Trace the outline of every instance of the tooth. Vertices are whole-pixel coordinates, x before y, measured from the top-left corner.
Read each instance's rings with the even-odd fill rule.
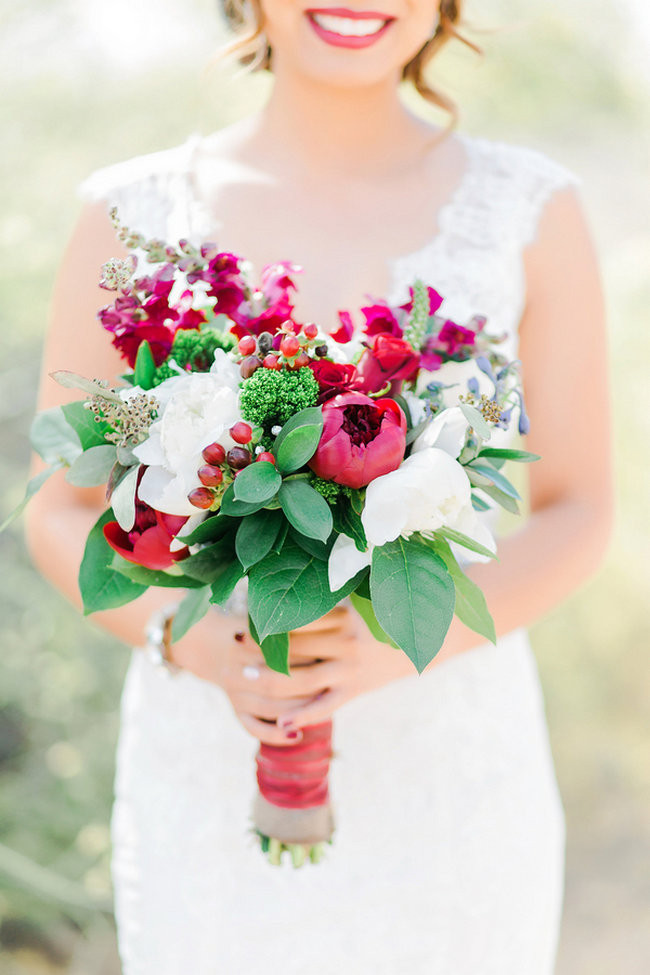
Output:
[[[378,32],[385,24],[384,20],[375,18],[369,19],[356,19],[332,15],[314,14],[314,18],[321,27],[326,30],[344,36],[368,36]]]

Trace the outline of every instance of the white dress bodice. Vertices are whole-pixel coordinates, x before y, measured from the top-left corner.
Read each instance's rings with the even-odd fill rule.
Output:
[[[239,725],[222,690],[185,673],[171,680],[138,652],[134,653],[124,693],[113,828],[116,913],[125,975],[334,975],[552,975],[562,897],[564,827],[551,758],[537,671],[525,631],[517,630],[492,645],[480,645],[419,676],[409,677],[350,701],[336,713],[331,788],[337,816],[335,841],[322,864],[297,871],[269,867],[248,835],[256,744]],[[524,250],[535,238],[541,213],[550,196],[576,182],[569,172],[535,151],[463,136],[467,165],[456,193],[437,216],[437,234],[422,248],[391,263],[391,300],[402,299],[416,275],[445,295],[445,313],[463,323],[476,313],[486,315],[495,331],[507,333],[506,352],[516,358],[518,325],[525,305]],[[82,195],[118,206],[122,222],[151,237],[203,239],[210,229],[190,177],[195,137],[182,146],[100,170],[84,183]]]

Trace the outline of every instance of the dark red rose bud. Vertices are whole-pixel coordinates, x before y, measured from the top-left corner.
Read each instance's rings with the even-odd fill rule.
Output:
[[[198,469],[198,477],[202,484],[207,487],[214,487],[222,483],[223,479],[223,474],[220,468],[210,465],[204,465]]]
[[[272,453],[267,451],[263,451],[257,456],[256,460],[257,462],[262,461],[267,461],[271,463],[276,464],[276,458]]]
[[[231,427],[229,431],[230,435],[235,442],[242,445],[247,444],[252,440],[252,428],[248,423],[242,422],[238,422]]]
[[[318,334],[318,330],[317,326],[313,323],[306,323],[303,330],[306,337],[311,340],[315,338]]]
[[[202,509],[206,509],[210,508],[213,502],[214,496],[213,492],[206,487],[201,487],[193,490],[188,494],[188,499],[193,506]]]
[[[257,340],[257,345],[260,353],[265,354],[269,352],[273,345],[273,336],[267,331],[260,333]]]
[[[251,335],[246,335],[239,340],[238,347],[239,352],[244,356],[248,356],[256,352],[257,344],[255,337]]]
[[[283,339],[280,346],[280,350],[284,356],[289,358],[294,356],[300,351],[300,344],[298,339],[294,336],[288,336]]]
[[[243,379],[247,379],[251,377],[257,369],[262,366],[262,360],[256,356],[250,355],[243,359],[240,365],[240,373]]]
[[[221,444],[214,442],[203,449],[202,456],[206,463],[210,465],[216,466],[224,463],[226,456],[225,450]]]
[[[263,366],[266,368],[276,369],[280,369],[281,367],[277,356],[272,354],[267,354],[263,361]]]
[[[235,470],[243,469],[251,463],[251,453],[243,447],[232,447],[226,455],[229,466]]]

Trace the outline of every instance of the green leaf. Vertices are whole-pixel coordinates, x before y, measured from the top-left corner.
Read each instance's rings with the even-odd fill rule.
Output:
[[[471,500],[474,510],[481,512],[491,510],[491,506],[483,499],[481,498],[473,492],[471,494]]]
[[[333,525],[332,513],[327,501],[304,480],[284,480],[278,495],[283,510],[289,522],[303,535],[323,541],[327,540],[332,531]]]
[[[462,623],[496,645],[496,633],[493,619],[488,609],[483,592],[460,568],[447,541],[438,537],[433,544],[434,549],[444,562],[454,582],[456,590],[455,613]]]
[[[139,345],[134,369],[133,380],[134,385],[138,386],[145,390],[152,389],[156,366],[149,342],[145,340]]]
[[[190,590],[183,599],[173,620],[171,634],[173,642],[181,639],[195,623],[199,622],[206,614],[210,606],[210,589],[206,585],[202,587]]]
[[[259,645],[262,650],[267,666],[271,669],[284,674],[289,675],[289,665],[288,661],[289,647],[289,633],[273,634],[260,641],[252,619],[249,614],[249,631],[254,641]]]
[[[240,562],[235,558],[229,563],[224,562],[218,575],[213,581],[211,587],[211,595],[210,602],[219,605],[223,604],[232,594],[236,585],[245,574],[244,569]]]
[[[281,511],[268,511],[263,509],[242,519],[237,530],[235,545],[236,555],[243,566],[246,570],[266,556],[273,546],[277,538],[281,526],[284,521],[284,517]]]
[[[349,498],[340,496],[337,501],[336,505],[332,510],[334,526],[338,534],[344,534],[353,539],[358,550],[363,551],[367,550],[367,540],[361,517],[354,508]]]
[[[350,599],[354,608],[362,618],[373,638],[380,642],[386,643],[395,648],[399,649],[397,644],[384,631],[377,620],[372,604],[371,600],[361,596],[356,592],[350,593]]]
[[[481,464],[474,461],[467,465],[465,469],[470,479],[471,483],[478,487],[485,486],[472,477],[472,472],[476,472],[481,477],[485,478],[488,482],[493,484],[503,492],[516,500],[521,500],[520,496],[516,489],[506,477],[496,470],[489,463]]]
[[[23,499],[4,520],[0,526],[0,534],[22,513],[29,501],[49,478],[56,471],[62,468],[63,464],[54,464],[33,477],[28,482]]]
[[[381,628],[404,650],[420,674],[441,648],[453,617],[455,601],[455,589],[453,581],[443,561],[421,540],[412,538],[408,540],[401,538],[374,548],[370,576],[370,586],[373,609]]]
[[[306,464],[314,454],[319,443],[323,425],[322,409],[318,407],[310,407],[299,412],[290,418],[283,426],[274,443],[273,452],[276,458],[278,469],[284,474],[294,472]]]
[[[79,586],[83,603],[84,615],[121,606],[135,599],[147,590],[147,586],[136,583],[120,572],[116,571],[110,566],[115,553],[105,540],[103,533],[103,526],[114,519],[113,509],[108,509],[98,520],[89,533],[79,573]]]
[[[139,465],[129,469],[120,479],[113,489],[111,496],[111,502],[116,519],[123,530],[129,533],[135,524],[136,512],[136,506],[135,501],[139,469]]]
[[[490,550],[490,549],[461,532],[450,528],[439,528],[434,532],[434,537],[440,537],[444,538],[476,553],[494,560],[498,561],[496,554]]]
[[[242,501],[236,499],[234,491],[234,481],[226,490],[223,496],[220,508],[220,512],[225,515],[239,517],[254,513],[262,508],[266,505],[265,501],[254,503],[250,503]]]
[[[537,461],[541,459],[540,455],[521,450],[501,448],[484,448],[479,453],[479,457],[498,458],[506,460],[511,460],[517,462],[529,463]]]
[[[82,452],[82,446],[78,435],[65,418],[63,410],[60,406],[39,413],[35,416],[30,429],[30,442],[34,450],[49,464],[71,465]]]
[[[92,487],[106,484],[116,461],[116,449],[114,445],[104,444],[92,447],[80,454],[72,463],[65,476],[65,480],[77,487]]]
[[[104,386],[97,380],[90,380],[73,372],[63,370],[59,370],[49,374],[58,384],[64,387],[79,390],[93,396],[98,396],[104,399],[119,404],[123,403],[120,396],[111,389]]]
[[[269,461],[253,462],[238,474],[234,482],[234,495],[236,500],[252,504],[265,503],[276,495],[282,483],[282,479],[274,464]]]
[[[359,581],[357,576],[334,594],[329,588],[327,564],[305,551],[289,536],[279,554],[271,552],[267,557],[251,568],[249,575],[249,611],[261,640],[272,634],[287,632],[307,624],[329,612],[341,599],[355,588]]]
[[[303,535],[293,528],[290,528],[290,532],[293,539],[296,543],[308,553],[323,561],[328,561],[331,550],[331,545],[320,540]]]
[[[106,443],[104,434],[112,429],[105,421],[97,421],[93,412],[86,408],[85,401],[77,401],[62,405],[61,409],[67,421],[77,434],[84,450]]]
[[[460,408],[464,415],[470,425],[481,438],[485,440],[489,440],[492,433],[492,429],[479,411],[474,407],[466,403],[460,403]]]
[[[479,486],[481,491],[506,510],[514,514],[520,514],[519,506],[516,500],[492,484],[483,484]]]
[[[154,570],[127,560],[115,552],[110,568],[142,586],[153,586],[163,588],[200,588],[203,584],[195,579],[185,576],[173,566],[175,571]]]
[[[217,541],[222,538],[228,533],[234,530],[238,524],[239,519],[229,517],[221,513],[215,515],[211,515],[202,522],[188,535],[178,535],[179,540],[189,545],[202,544]]]
[[[215,581],[234,559],[234,549],[232,537],[227,536],[217,542],[206,547],[183,561],[183,573],[205,584],[210,584]]]

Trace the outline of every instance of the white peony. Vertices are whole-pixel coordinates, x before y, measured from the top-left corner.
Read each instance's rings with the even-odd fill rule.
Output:
[[[344,536],[338,537],[331,551],[328,567],[331,589],[338,589],[365,565],[369,565],[373,548],[417,531],[430,532],[445,527],[460,531],[492,551],[496,550],[495,542],[489,530],[479,519],[471,504],[471,486],[463,467],[446,451],[436,447],[427,447],[410,456],[396,470],[377,478],[368,485],[364,509],[361,518],[368,542],[368,552],[359,553],[352,540]],[[472,554],[473,560],[487,561],[487,557]]]
[[[442,410],[437,414],[426,428],[414,441],[412,447],[412,453],[416,453],[431,447],[435,447],[443,450],[456,460],[463,449],[469,424],[460,407],[456,406]]]
[[[150,427],[148,438],[134,450],[134,454],[147,468],[140,483],[138,493],[141,500],[158,510],[179,516],[196,514],[196,509],[188,500],[188,493],[199,485],[197,470],[203,463],[201,452],[211,442],[220,442],[226,450],[235,444],[227,431],[241,419],[238,406],[240,377],[238,367],[219,349],[210,373],[192,373],[170,378],[150,392],[158,399],[162,411],[160,417]]]

